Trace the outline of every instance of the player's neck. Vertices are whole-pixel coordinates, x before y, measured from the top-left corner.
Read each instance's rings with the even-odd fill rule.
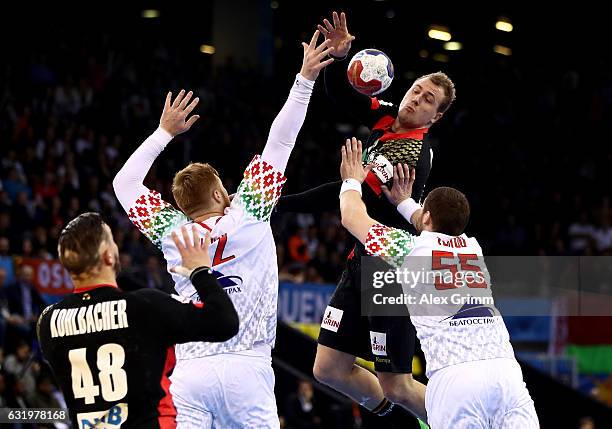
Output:
[[[96,275],[85,277],[79,278],[71,277],[74,285],[74,291],[77,292],[81,289],[88,289],[94,286],[103,284],[112,286],[117,287],[116,275],[113,273],[108,273],[104,272]]]
[[[396,134],[408,133],[409,132],[419,129],[425,129],[429,128],[429,124],[422,127],[416,128],[411,128],[402,126],[398,118],[397,117],[391,126],[391,131]]]
[[[217,210],[213,210],[205,212],[196,213],[190,216],[195,222],[202,222],[212,217],[222,216],[224,215],[224,211],[220,209],[215,209]]]

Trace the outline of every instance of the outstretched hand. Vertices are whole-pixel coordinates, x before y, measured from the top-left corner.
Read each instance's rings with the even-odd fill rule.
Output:
[[[301,71],[300,69],[300,74],[305,78],[312,81],[316,80],[321,70],[332,62],[334,60],[330,58],[323,60],[329,54],[333,52],[334,48],[329,47],[330,41],[326,40],[318,46],[316,46],[320,33],[317,29],[313,35],[309,44],[302,42],[302,44],[304,51],[304,56]]]
[[[171,91],[167,94],[162,114],[160,120],[160,127],[174,137],[189,130],[191,127],[200,117],[199,115],[194,115],[187,119],[187,117],[193,110],[199,102],[199,98],[197,97],[189,103],[193,95],[193,91],[189,91],[185,96],[185,90],[181,90],[175,100],[171,104],[172,95]]]
[[[338,58],[342,58],[346,56],[351,48],[351,43],[356,38],[349,33],[347,27],[346,16],[344,12],[339,15],[334,11],[332,15],[333,25],[325,18],[323,21],[324,26],[318,25],[319,31],[325,36],[326,40],[330,40],[330,46],[334,48],[332,55]]]
[[[196,226],[192,224],[192,237],[190,238],[185,226],[181,226],[182,242],[179,238],[176,232],[172,231],[172,238],[181,256],[181,266],[171,267],[170,271],[189,278],[194,269],[201,267],[211,267],[211,261],[209,253],[209,249],[211,242],[210,234],[207,233],[202,241]]]
[[[386,185],[382,185],[381,188],[383,192],[389,201],[396,206],[405,200],[410,198],[412,193],[412,189],[416,176],[416,169],[408,167],[408,164],[398,164],[394,167],[393,184],[390,190]]]
[[[351,139],[347,139],[345,145],[341,148],[342,158],[340,172],[342,180],[351,179],[349,178],[355,179],[362,183],[373,166],[369,165],[364,168],[362,162],[362,143],[354,137]]]

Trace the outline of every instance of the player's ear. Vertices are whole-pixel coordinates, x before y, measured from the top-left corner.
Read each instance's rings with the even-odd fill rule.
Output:
[[[444,113],[442,112],[437,112],[435,116],[434,116],[430,122],[431,126],[432,125],[436,122],[441,119]]]
[[[423,211],[421,218],[421,222],[422,228],[423,230],[427,229],[428,230],[432,230],[433,226],[430,212],[428,211]]]
[[[223,201],[223,196],[221,190],[217,188],[218,189],[214,189],[213,194],[213,198],[216,203],[222,203]]]

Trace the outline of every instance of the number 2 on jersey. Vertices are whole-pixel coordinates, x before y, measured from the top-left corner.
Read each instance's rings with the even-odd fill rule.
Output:
[[[82,348],[70,350],[68,355],[71,365],[71,374],[73,391],[75,399],[84,398],[86,404],[94,404],[96,396],[100,395],[100,387],[103,399],[108,402],[116,401],[121,399],[126,396],[128,388],[126,372],[122,368],[125,362],[125,351],[121,345],[113,343],[109,343],[100,347],[97,352],[97,366],[99,371],[98,378],[100,382],[99,386],[94,384],[93,376],[86,358],[86,348]]]

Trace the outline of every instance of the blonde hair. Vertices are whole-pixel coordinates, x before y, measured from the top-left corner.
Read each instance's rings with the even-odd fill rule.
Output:
[[[209,206],[210,202],[209,198],[213,189],[218,183],[218,179],[219,175],[216,169],[207,163],[191,163],[174,175],[172,186],[172,193],[178,206],[184,213],[188,215]]]

